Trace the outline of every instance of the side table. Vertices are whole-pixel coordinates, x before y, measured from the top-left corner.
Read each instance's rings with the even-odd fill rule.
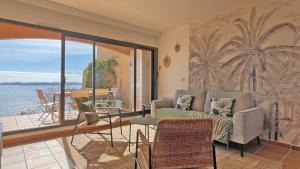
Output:
[[[149,139],[149,125],[157,125],[158,121],[158,119],[149,117],[136,117],[138,118],[131,119],[129,123],[129,150],[130,152],[131,136],[131,126],[132,124],[143,125],[145,126],[145,133],[143,134],[147,135],[148,141]]]

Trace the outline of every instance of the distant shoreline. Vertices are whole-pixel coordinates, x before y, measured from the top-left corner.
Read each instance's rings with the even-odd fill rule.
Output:
[[[26,83],[22,82],[3,82],[5,83],[0,83],[0,85],[32,85],[30,86],[35,85],[59,85],[62,83],[58,82],[24,82]],[[67,82],[66,85],[81,85],[81,83],[77,82]]]

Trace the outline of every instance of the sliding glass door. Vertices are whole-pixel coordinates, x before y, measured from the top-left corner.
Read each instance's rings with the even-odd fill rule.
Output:
[[[134,49],[132,48],[122,46],[103,43],[96,43],[96,48],[95,71],[95,92],[96,104],[101,102],[102,98],[109,92],[110,96],[109,98],[113,104],[119,108],[124,112],[134,112],[133,88],[134,84],[133,79],[133,67]]]
[[[5,132],[12,132],[27,129],[32,129],[51,126],[59,124],[59,120],[60,112],[59,113],[60,102],[59,97],[55,96],[60,93],[61,85],[61,33],[37,29],[29,27],[0,22],[0,119]]]
[[[65,86],[64,97],[65,95],[64,118],[66,120],[76,120],[78,113],[76,102],[76,98],[82,97],[86,97],[93,101],[93,95],[92,91],[93,85],[93,41],[76,38],[70,37],[66,37],[65,40],[65,62],[64,60],[65,66],[65,82]]]
[[[78,116],[78,111],[75,100],[79,97],[86,97],[97,106],[108,106],[104,104],[112,104],[122,110],[122,113],[128,113],[142,111],[144,104],[149,104],[154,97],[153,82],[154,76],[153,48],[144,48],[140,45],[71,32],[36,26],[28,24],[11,21],[0,21],[0,121],[3,125],[5,132],[10,132],[14,133],[21,130],[29,130],[72,123]]]
[[[136,109],[137,111],[141,111],[143,110],[143,106],[148,105],[150,104],[152,99],[151,96],[152,88],[151,90],[152,78],[152,55],[151,51],[144,50],[140,49],[137,49],[136,52]]]

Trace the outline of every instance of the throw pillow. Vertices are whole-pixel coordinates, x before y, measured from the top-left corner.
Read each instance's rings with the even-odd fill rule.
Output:
[[[93,102],[88,101],[88,102],[81,103],[79,109],[80,112],[86,112],[88,113],[84,113],[88,125],[93,123],[99,120],[99,118],[98,114],[94,113],[96,112],[92,103]]]
[[[211,113],[209,114],[219,115],[223,116],[232,117],[232,110],[234,102],[234,99],[232,98],[221,98],[218,100],[215,98],[214,97],[211,101]]]
[[[184,111],[189,110],[191,109],[191,105],[193,96],[189,95],[180,95],[177,100],[176,107],[178,109]]]
[[[191,110],[202,112],[204,112],[204,106],[205,102],[206,92],[201,92],[203,93],[197,94],[194,95],[191,107]]]

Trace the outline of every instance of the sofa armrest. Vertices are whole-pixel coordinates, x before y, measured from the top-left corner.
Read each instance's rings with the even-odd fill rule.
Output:
[[[173,99],[161,99],[159,100],[153,100],[151,103],[151,117],[155,117],[156,113],[156,110],[160,108],[172,108],[173,106]]]
[[[234,113],[233,118],[233,126],[232,141],[242,144],[246,144],[247,143],[256,137],[262,134],[263,134],[264,127],[264,116],[265,112],[264,109],[257,107],[253,108],[239,111]]]

